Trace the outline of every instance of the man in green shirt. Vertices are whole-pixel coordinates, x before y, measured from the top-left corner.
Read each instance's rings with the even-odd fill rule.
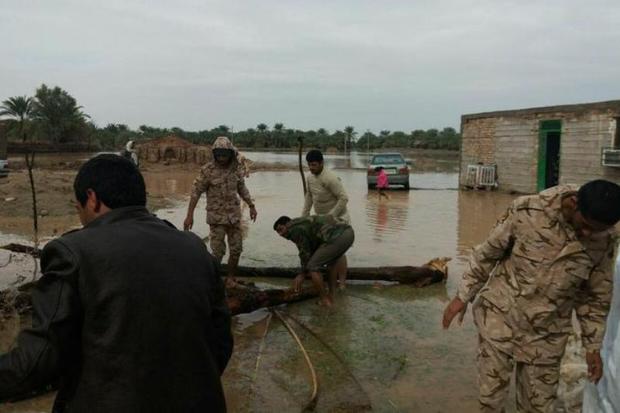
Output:
[[[352,227],[328,215],[319,215],[292,219],[286,216],[280,217],[274,224],[274,230],[283,237],[295,243],[299,251],[302,271],[294,280],[294,290],[299,290],[306,276],[310,277],[320,293],[320,304],[330,307],[333,305],[333,298],[337,282],[337,267],[343,265],[344,255],[354,242],[354,233]],[[328,271],[329,291],[325,288],[322,275],[324,271]]]

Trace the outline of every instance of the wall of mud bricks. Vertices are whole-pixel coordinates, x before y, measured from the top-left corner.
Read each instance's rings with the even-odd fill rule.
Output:
[[[142,146],[137,148],[139,160],[154,163],[166,162],[173,163],[190,163],[203,164],[208,160],[211,155],[211,153],[208,147],[196,147],[162,146]]]

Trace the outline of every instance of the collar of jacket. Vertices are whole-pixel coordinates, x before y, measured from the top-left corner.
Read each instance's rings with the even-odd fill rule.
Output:
[[[569,184],[565,185],[560,185],[550,188],[539,193],[539,198],[544,212],[551,220],[559,223],[565,230],[571,240],[576,241],[577,239],[574,229],[565,219],[562,209],[562,202],[567,197],[576,194],[579,188],[578,186]]]
[[[113,223],[124,220],[138,217],[149,216],[153,215],[143,206],[129,206],[127,207],[115,208],[101,216],[100,216],[89,223],[83,228],[92,228]]]

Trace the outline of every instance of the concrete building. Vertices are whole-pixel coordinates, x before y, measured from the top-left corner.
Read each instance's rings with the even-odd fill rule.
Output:
[[[593,103],[556,106],[463,115],[461,121],[462,146],[459,182],[461,186],[476,186],[475,166],[495,166],[495,178],[498,190],[525,193],[533,193],[558,184],[570,183],[581,184],[598,177],[620,183],[620,100]]]

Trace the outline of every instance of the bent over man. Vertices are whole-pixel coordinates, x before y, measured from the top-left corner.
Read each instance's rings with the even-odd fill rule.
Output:
[[[620,218],[620,187],[614,183],[597,179],[578,188],[571,186],[558,186],[534,195],[517,198],[485,241],[474,249],[469,268],[464,274],[456,296],[444,311],[443,326],[448,328],[454,317],[460,314],[461,321],[469,302],[474,302],[473,315],[479,334],[478,368],[479,372],[479,403],[482,412],[503,412],[512,372],[516,367],[517,408],[519,412],[554,412],[561,361],[569,335],[572,331],[571,316],[574,309],[581,327],[590,381],[597,382],[602,375],[601,347],[612,291],[612,277],[618,237],[613,227]]]
[[[212,147],[213,160],[208,162],[202,167],[198,176],[194,181],[186,218],[184,222],[184,230],[192,229],[194,211],[201,194],[206,192],[207,202],[207,222],[210,228],[210,244],[212,252],[217,260],[221,261],[226,252],[225,238],[227,237],[229,250],[228,271],[228,281],[233,283],[242,250],[241,212],[239,196],[247,203],[250,209],[250,218],[255,222],[257,215],[257,211],[245,183],[245,166],[239,163],[236,150],[228,138],[221,136],[216,139]]]
[[[54,412],[225,412],[226,408],[220,377],[232,353],[233,341],[230,329],[230,316],[216,262],[196,235],[178,230],[168,223],[150,214],[145,207],[146,193],[143,177],[132,162],[117,155],[101,155],[88,161],[80,168],[74,183],[76,205],[83,229],[68,233],[46,244],[41,256],[42,276],[32,291],[33,313],[32,327],[21,332],[13,349],[0,357],[0,400],[24,395],[51,384],[59,384]]]
[[[292,219],[286,216],[282,216],[274,224],[274,230],[283,237],[295,243],[299,251],[302,271],[296,278],[294,282],[294,290],[299,290],[306,276],[310,277],[320,293],[321,299],[320,303],[326,306],[332,306],[337,278],[337,268],[344,266],[346,271],[346,262],[342,263],[345,253],[352,245],[354,241],[354,233],[351,226],[336,220],[331,216],[314,216]],[[329,291],[324,286],[322,272],[328,271]]]

